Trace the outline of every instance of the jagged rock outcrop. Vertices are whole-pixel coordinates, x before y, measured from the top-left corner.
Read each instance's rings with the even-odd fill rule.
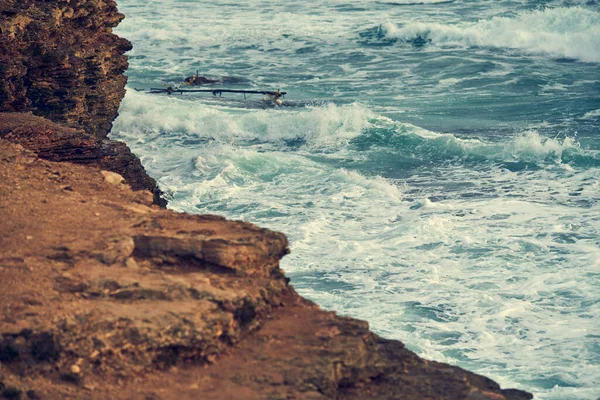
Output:
[[[130,42],[113,34],[112,29],[125,17],[117,11],[115,0],[60,0],[50,1],[28,0],[0,0],[0,107],[0,111],[31,111],[35,114],[72,127],[80,128],[102,140],[110,130],[125,92],[126,77],[123,73],[128,65],[125,52],[131,49]]]
[[[72,128],[36,121],[33,117],[9,115],[3,116],[1,136],[9,135],[10,139],[18,142],[35,151],[41,150],[40,156],[51,160],[95,164],[123,175],[134,189],[147,189],[154,192],[157,204],[166,205],[154,179],[147,175],[140,162],[123,143],[106,139],[125,92],[126,77],[123,73],[129,64],[124,53],[132,47],[129,42],[113,34],[111,29],[123,19],[113,0],[65,0],[51,1],[29,0],[0,0],[0,111],[30,112]]]
[[[289,251],[286,236],[244,222],[228,221],[219,216],[179,214],[154,206],[149,192],[131,190],[117,174],[85,166],[42,160],[23,147],[0,139],[0,283],[0,390],[32,394],[41,399],[195,399],[199,398],[222,399],[461,399],[480,400],[529,399],[531,395],[517,390],[502,390],[494,381],[449,365],[426,361],[406,349],[401,342],[382,339],[369,331],[367,323],[329,313],[296,295],[279,267],[279,260]]]
[[[41,117],[26,113],[0,113],[0,137],[19,144],[32,151],[42,158],[58,162],[70,162],[94,166],[120,174],[134,190],[148,189],[154,193],[154,203],[165,207],[166,201],[160,198],[160,192],[157,187],[155,180],[148,176],[140,161],[124,143],[110,140],[99,140],[84,131],[60,125]]]

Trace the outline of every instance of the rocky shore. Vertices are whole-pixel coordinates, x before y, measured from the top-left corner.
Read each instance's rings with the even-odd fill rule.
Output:
[[[278,264],[289,251],[286,236],[244,222],[228,221],[218,216],[180,214],[165,209],[156,184],[126,145],[106,138],[125,91],[128,42],[113,35],[111,29],[122,19],[113,0],[0,0],[0,271],[0,398],[25,399],[408,399],[530,399],[529,392],[501,388],[491,380],[456,367],[421,359],[400,342],[383,339],[369,331],[368,323],[327,312],[296,294]]]

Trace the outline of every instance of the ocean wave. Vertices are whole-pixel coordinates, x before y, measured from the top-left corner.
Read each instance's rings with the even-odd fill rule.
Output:
[[[432,132],[410,124],[381,120],[351,142],[361,150],[384,151],[394,151],[398,156],[416,161],[429,162],[456,159],[479,162],[490,161],[505,164],[520,164],[513,167],[526,167],[530,164],[539,166],[554,165],[585,167],[600,167],[600,157],[595,153],[581,148],[581,144],[572,138],[568,137],[562,139],[545,137],[536,131],[527,131],[498,142],[494,141],[474,139],[463,139],[448,133],[440,133]]]
[[[129,131],[137,138],[136,132],[142,132],[148,137],[167,134],[179,139],[212,140],[225,143],[285,143],[315,148],[333,148],[342,146],[353,138],[361,134],[375,114],[366,107],[357,103],[345,105],[326,104],[322,106],[312,106],[296,110],[283,110],[271,109],[265,110],[229,109],[225,107],[208,105],[192,99],[180,99],[173,97],[163,97],[128,91],[121,107],[121,117],[116,121],[115,130],[126,136]]]
[[[332,103],[291,110],[262,110],[230,109],[226,107],[209,105],[195,100],[155,96],[129,91],[121,105],[120,116],[115,123],[114,131],[129,141],[151,142],[160,138],[166,138],[170,141],[196,146],[213,142],[241,146],[249,145],[277,151],[302,150],[313,152],[338,153],[351,153],[355,156],[367,157],[373,153],[390,152],[406,160],[428,162],[461,159],[478,162],[486,161],[540,165],[567,165],[587,167],[600,167],[600,158],[594,152],[583,149],[575,139],[568,137],[562,139],[546,137],[533,130],[499,141],[460,138],[450,133],[433,132],[411,124],[399,122],[377,114],[362,104],[337,105]]]
[[[381,26],[382,40],[396,40],[424,42],[430,41],[435,44],[490,47],[518,49],[528,52],[548,54],[555,57],[576,59],[586,62],[600,62],[600,12],[589,10],[581,7],[559,8],[523,12],[513,17],[494,17],[488,20],[482,20],[475,23],[464,23],[453,25],[434,23],[415,22],[400,26],[389,22]]]
[[[596,109],[588,112],[584,114],[583,118],[585,119],[589,119],[600,118],[600,109]]]
[[[435,4],[439,4],[454,3],[454,0],[393,0],[395,1],[380,2],[381,4],[392,5],[414,5]]]

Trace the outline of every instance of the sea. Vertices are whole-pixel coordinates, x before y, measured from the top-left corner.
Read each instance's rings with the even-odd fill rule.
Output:
[[[538,399],[600,399],[600,0],[118,0],[119,8],[127,17],[114,32],[132,42],[127,92],[110,137],[126,142],[158,182],[172,210],[197,214],[217,214],[286,233],[292,251],[280,264],[300,294],[337,313],[367,320],[376,334],[401,341],[424,358],[456,365],[494,379],[503,386],[529,390]],[[182,88],[183,79],[195,74],[220,81],[202,88],[287,92],[282,107],[265,100],[261,94],[218,93],[152,94],[147,89]]]

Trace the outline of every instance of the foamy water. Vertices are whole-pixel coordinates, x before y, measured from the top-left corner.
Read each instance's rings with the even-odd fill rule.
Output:
[[[408,40],[419,38],[431,41],[439,45],[457,45],[515,49],[536,53],[546,54],[556,57],[573,58],[589,62],[600,62],[600,12],[577,7],[571,8],[557,8],[522,12],[512,17],[494,17],[489,19],[450,25],[438,23],[410,22],[400,27],[391,23],[384,24],[385,34],[390,37]]]
[[[252,1],[240,4],[120,0],[120,8],[128,17],[117,32],[132,40],[130,87],[154,87],[178,82],[198,69],[206,76],[235,78],[231,88],[284,89],[293,107],[264,109],[260,99],[160,96],[128,90],[112,135],[127,142],[167,194],[172,209],[196,213],[215,213],[247,220],[288,234],[293,252],[281,264],[299,292],[328,308],[369,321],[374,330],[385,337],[400,339],[421,356],[458,365],[488,376],[505,386],[530,390],[540,399],[596,399],[600,390],[600,187],[600,141],[598,137],[600,98],[599,10],[594,1],[552,1],[545,7],[526,1],[398,1],[384,2],[334,1],[302,3]]]

